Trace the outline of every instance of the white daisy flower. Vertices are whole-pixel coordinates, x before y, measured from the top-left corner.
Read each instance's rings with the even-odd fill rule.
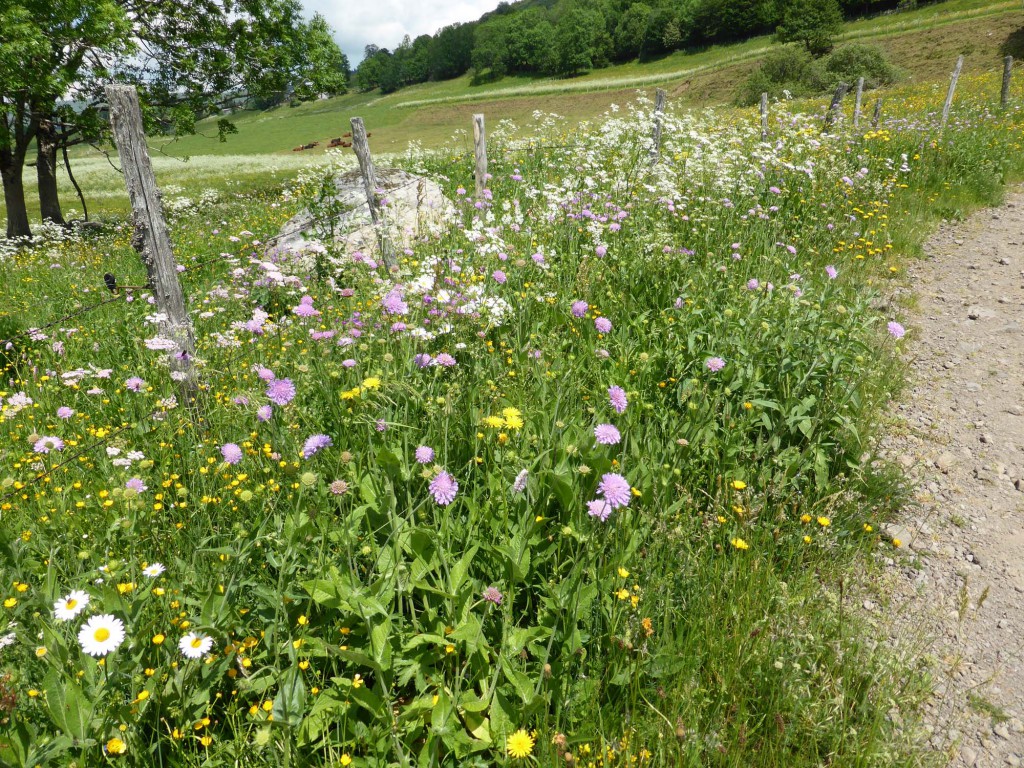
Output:
[[[62,621],[73,619],[85,609],[90,600],[90,595],[83,591],[74,589],[71,593],[55,602],[53,610],[56,619]]]
[[[143,569],[143,574],[148,577],[153,578],[157,577],[161,574],[166,571],[166,567],[162,563],[156,562]]]
[[[110,614],[91,616],[80,630],[78,636],[79,643],[83,651],[91,656],[98,657],[105,656],[119,647],[125,639],[125,630],[123,622]]]
[[[199,659],[209,652],[213,645],[213,638],[196,632],[189,632],[179,640],[179,648],[183,655],[190,659]]]

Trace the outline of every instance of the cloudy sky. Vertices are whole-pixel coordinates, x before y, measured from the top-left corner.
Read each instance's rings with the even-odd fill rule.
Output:
[[[338,0],[303,0],[303,7],[309,17],[316,11],[324,16],[336,32],[336,39],[348,57],[353,68],[361,59],[365,45],[372,43],[391,49],[400,43],[406,33],[412,38],[424,33],[432,34],[447,24],[475,20],[483,13],[496,7],[499,0],[365,0],[343,3]]]

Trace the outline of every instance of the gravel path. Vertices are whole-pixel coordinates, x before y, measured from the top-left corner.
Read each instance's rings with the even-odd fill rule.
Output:
[[[933,746],[948,750],[952,766],[1024,766],[1024,474],[1024,191],[1015,191],[1001,208],[982,211],[963,222],[941,226],[926,245],[927,258],[911,265],[909,286],[912,290],[905,353],[911,368],[911,390],[902,398],[885,451],[907,469],[916,486],[914,500],[897,524],[886,527],[887,538],[900,538],[902,546],[887,551],[886,562],[896,583],[896,596],[885,610],[897,636],[929,642],[923,653],[932,666],[938,689],[927,710]]]

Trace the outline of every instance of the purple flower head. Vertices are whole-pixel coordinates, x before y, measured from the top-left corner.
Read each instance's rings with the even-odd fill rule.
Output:
[[[311,317],[320,315],[320,312],[313,307],[312,301],[311,297],[304,296],[299,304],[292,310],[295,315],[301,317]]]
[[[145,386],[145,381],[139,377],[131,377],[125,381],[125,387],[129,390],[135,392],[140,392]]]
[[[387,431],[388,427],[386,420],[382,419],[378,419],[375,423],[375,428],[377,432],[383,432]]]
[[[825,267],[826,273],[830,279],[835,279],[838,274],[837,269],[833,265],[829,265]]]
[[[273,411],[272,406],[268,405],[264,405],[259,408],[256,413],[258,421],[263,422],[269,421],[273,415]]]
[[[597,443],[603,445],[617,445],[621,440],[621,435],[619,431],[615,426],[606,423],[597,425],[594,429],[594,433]]]
[[[65,420],[71,418],[75,412],[72,408],[64,406],[59,408],[56,413],[57,417]]]
[[[620,386],[611,386],[608,390],[609,401],[614,410],[620,414],[624,412],[628,405],[627,397],[625,391]]]
[[[269,382],[266,391],[267,397],[275,404],[281,406],[287,405],[295,397],[296,389],[290,378],[276,379]]]
[[[428,446],[418,446],[415,452],[415,458],[418,463],[423,464],[429,464],[434,460],[435,454],[434,450]]]
[[[753,278],[748,281],[746,286],[748,290],[752,291],[757,290],[760,285],[759,281],[755,278]]]
[[[611,321],[604,317],[598,317],[594,322],[596,330],[601,333],[607,333],[611,331],[613,327]]]
[[[503,597],[502,593],[494,586],[489,586],[483,590],[482,595],[484,600],[492,603],[497,606],[501,604]]]
[[[584,317],[589,307],[587,302],[581,300],[573,302],[571,306],[571,312],[574,317],[579,318]]]
[[[706,360],[705,364],[709,371],[713,372],[717,372],[723,369],[725,365],[725,361],[720,357],[713,357]]]
[[[588,509],[588,514],[592,517],[598,518],[601,522],[605,522],[613,510],[612,506],[608,502],[603,499],[596,499],[587,503]]]
[[[308,459],[321,450],[333,445],[332,439],[328,435],[322,434],[316,434],[309,437],[305,442],[302,451],[302,458]]]
[[[507,279],[506,273],[501,270],[495,270],[492,274],[492,278],[499,284],[504,284]]]
[[[261,380],[268,381],[272,381],[276,378],[274,373],[271,369],[261,366],[257,366],[255,370],[258,376]]]
[[[515,493],[521,493],[526,490],[529,474],[528,469],[524,469],[519,472],[512,485],[512,491]]]
[[[225,462],[230,465],[234,465],[240,462],[243,457],[243,453],[241,449],[237,444],[232,443],[228,443],[221,447],[221,452]]]
[[[607,249],[605,245],[601,245],[596,247],[595,252],[597,257],[604,257],[607,253]]]
[[[58,437],[50,436],[44,436],[35,442],[33,448],[34,452],[42,454],[47,454],[53,451],[61,451],[64,447],[64,441]]]
[[[905,328],[899,323],[894,321],[890,321],[887,326],[888,331],[893,338],[900,339],[905,335]]]
[[[401,287],[395,287],[385,295],[381,301],[381,305],[385,312],[395,315],[405,315],[409,310],[408,304],[404,300]]]
[[[532,255],[531,258],[537,265],[544,265],[545,263],[544,255],[538,252]]]
[[[432,359],[430,355],[426,353],[421,353],[414,356],[414,361],[417,366],[421,368],[424,368],[430,365]]]
[[[446,471],[441,471],[431,482],[429,486],[429,490],[437,504],[443,506],[448,506],[453,502],[457,494],[459,487],[457,481]]]
[[[141,493],[147,490],[148,488],[141,479],[137,477],[133,477],[125,483],[125,489],[132,490]]]
[[[629,483],[623,476],[613,473],[607,473],[603,475],[597,491],[604,499],[612,509],[628,506],[631,500],[631,488]]]
[[[456,359],[447,353],[441,353],[434,359],[433,364],[445,367],[451,367],[456,365]]]

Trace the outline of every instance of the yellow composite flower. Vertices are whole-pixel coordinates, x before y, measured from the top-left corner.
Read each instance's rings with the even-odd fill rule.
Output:
[[[741,538],[735,538],[731,540],[732,546],[737,549],[741,550],[745,550],[749,549],[749,544]]]
[[[488,427],[494,429],[500,429],[505,425],[505,421],[501,416],[486,416],[482,421],[483,424]]]
[[[512,407],[508,407],[502,410],[505,424],[509,429],[517,430],[521,428],[524,424],[521,411]]]
[[[381,385],[381,380],[377,377],[369,377],[364,380],[362,384],[362,388],[367,389],[379,389]]]
[[[127,746],[124,741],[119,738],[113,737],[105,744],[107,753],[111,755],[121,755],[127,753]]]
[[[534,738],[522,728],[509,735],[507,739],[506,748],[508,755],[516,759],[526,758],[532,754],[534,743]]]

